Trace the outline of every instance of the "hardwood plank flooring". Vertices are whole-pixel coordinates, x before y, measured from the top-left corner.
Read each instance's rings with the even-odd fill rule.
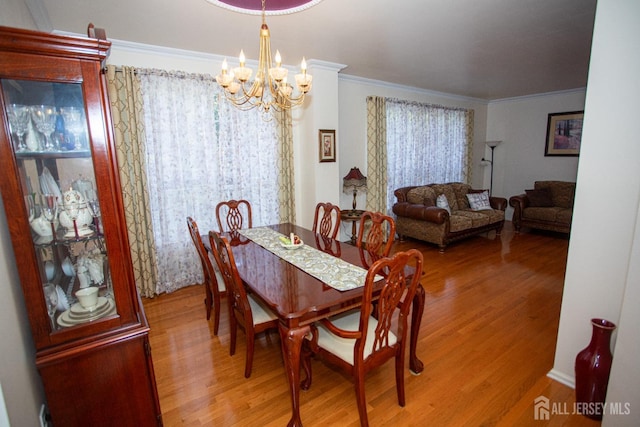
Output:
[[[424,255],[425,274],[422,283],[426,291],[426,304],[419,337],[418,354],[426,366],[422,375],[405,374],[406,407],[397,406],[393,362],[367,375],[366,385],[369,419],[371,426],[600,426],[597,422],[573,413],[574,390],[546,377],[553,364],[568,245],[564,236],[527,232],[515,234],[509,221],[500,237],[493,232],[454,244],[441,254],[435,247],[412,240],[394,243],[394,251],[417,247]],[[226,304],[223,304],[219,336],[213,336],[212,322],[206,322],[202,286],[196,285],[143,301],[151,328],[150,339],[164,426],[285,426],[290,416],[290,402],[280,348],[279,336],[273,333],[257,339],[251,379],[243,378],[245,337],[239,333],[236,355],[229,357],[229,340]],[[314,381],[311,390],[301,393],[301,415],[305,426],[358,426],[359,422],[353,387],[349,379],[319,361],[313,361]],[[534,398],[545,395],[556,409],[545,422],[534,419]]]

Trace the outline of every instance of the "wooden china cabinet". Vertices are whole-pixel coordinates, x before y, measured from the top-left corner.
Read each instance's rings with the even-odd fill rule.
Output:
[[[44,386],[53,426],[156,426],[162,424],[148,337],[149,329],[134,281],[123,209],[106,84],[102,70],[111,45],[107,40],[62,36],[0,26],[0,187],[36,353],[36,364]]]

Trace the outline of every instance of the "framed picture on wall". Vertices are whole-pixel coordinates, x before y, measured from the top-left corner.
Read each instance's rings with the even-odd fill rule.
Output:
[[[554,113],[548,115],[547,133],[545,151],[545,156],[578,156],[579,154],[581,141],[584,111],[574,111],[576,112]]]
[[[319,162],[336,162],[336,151],[335,130],[325,130],[321,129],[319,132]]]

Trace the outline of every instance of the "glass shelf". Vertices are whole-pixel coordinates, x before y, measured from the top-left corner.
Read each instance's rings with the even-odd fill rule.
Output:
[[[27,211],[45,305],[52,332],[94,321],[116,312],[107,249],[101,227],[101,215],[83,101],[82,84],[19,80],[1,80],[8,115],[10,134]],[[79,289],[97,288],[96,308],[80,306],[76,293]],[[11,209],[8,216],[20,214],[19,209]]]

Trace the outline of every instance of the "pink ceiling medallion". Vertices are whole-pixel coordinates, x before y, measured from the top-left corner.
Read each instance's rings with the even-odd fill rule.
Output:
[[[321,2],[323,0],[269,0],[265,12],[266,15],[282,15],[294,13],[305,10]],[[262,11],[261,5],[259,0],[205,0],[214,5],[230,10],[241,13],[256,15],[260,15]]]

